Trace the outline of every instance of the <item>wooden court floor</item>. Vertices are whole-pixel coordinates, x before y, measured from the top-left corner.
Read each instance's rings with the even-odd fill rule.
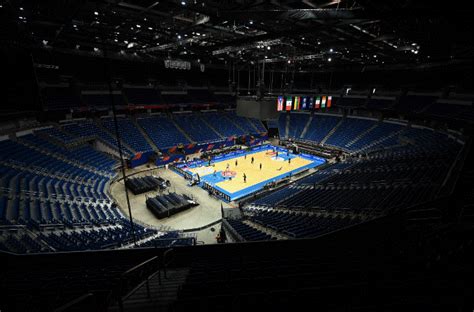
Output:
[[[219,162],[213,163],[213,168],[205,167],[189,169],[192,173],[199,173],[200,177],[215,172],[225,171],[228,165],[230,171],[236,171],[236,176],[231,180],[227,180],[216,183],[217,186],[230,193],[234,193],[262,182],[268,180],[270,180],[278,176],[300,168],[313,162],[290,153],[291,163],[288,162],[286,154],[280,154],[277,159],[271,155],[267,155],[268,150],[255,153],[225,160]],[[246,173],[246,183],[244,183],[243,173]],[[253,165],[251,161],[252,156],[254,159]],[[262,168],[260,170],[260,164],[262,164]]]

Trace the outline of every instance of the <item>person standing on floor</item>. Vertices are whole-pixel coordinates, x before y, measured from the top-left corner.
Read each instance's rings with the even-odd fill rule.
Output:
[[[262,164],[261,162],[259,168],[260,166],[260,171],[262,168]]]
[[[244,183],[246,183],[246,177],[247,179],[245,172],[243,175]]]

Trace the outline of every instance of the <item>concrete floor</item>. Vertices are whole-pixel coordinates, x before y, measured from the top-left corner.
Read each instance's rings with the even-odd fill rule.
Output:
[[[197,243],[200,244],[202,243],[207,244],[217,243],[216,238],[221,228],[221,222],[208,228],[207,228],[200,231],[194,232],[196,235]],[[214,231],[211,230],[214,229]]]
[[[133,218],[144,224],[157,227],[164,226],[177,230],[191,229],[207,225],[217,220],[221,219],[221,203],[225,208],[232,206],[208,195],[208,192],[196,186],[191,187],[187,186],[187,182],[183,177],[168,169],[155,169],[137,174],[133,177],[143,176],[152,174],[157,175],[171,182],[171,187],[164,191],[165,195],[169,192],[175,192],[179,194],[185,194],[192,197],[200,205],[179,213],[167,218],[159,220],[148,210],[145,203],[146,197],[157,196],[158,192],[154,191],[139,195],[134,195],[129,191],[129,195],[132,213]],[[110,187],[111,194],[123,212],[125,216],[129,216],[126,201],[123,181],[113,183]],[[196,232],[198,236],[198,241],[202,241],[206,243],[216,243],[215,238],[220,228],[220,223],[213,226],[217,231],[211,232],[209,228]],[[146,168],[127,170],[127,175]]]

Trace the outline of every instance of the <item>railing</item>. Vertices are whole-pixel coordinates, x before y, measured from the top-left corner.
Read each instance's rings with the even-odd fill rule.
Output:
[[[162,283],[161,270],[163,270],[164,278],[167,279],[167,268],[174,260],[174,249],[168,249],[163,253],[163,257],[161,259],[157,256],[151,258],[139,264],[123,273],[120,278],[120,282],[115,295],[111,294],[112,299],[116,297],[120,311],[124,312],[124,301],[135,293],[140,288],[145,285],[147,293],[147,298],[151,298],[149,281],[158,274],[158,281],[160,286]]]
[[[123,273],[120,278],[119,286],[116,292],[117,299],[119,308],[121,312],[124,312],[123,302],[132,295],[139,289],[144,285],[146,285],[147,293],[147,298],[150,298],[150,293],[149,280],[157,274],[159,275],[159,280],[161,285],[160,268],[160,262],[158,256],[155,256],[139,264]],[[132,290],[128,291],[137,281],[138,283]]]
[[[78,310],[79,308],[80,310],[79,305],[93,298],[95,294],[91,293],[87,293],[85,294],[80,296],[53,310],[53,312],[63,312],[72,309]],[[98,311],[96,303],[94,302],[90,308],[91,308],[92,306],[96,308],[94,310]]]

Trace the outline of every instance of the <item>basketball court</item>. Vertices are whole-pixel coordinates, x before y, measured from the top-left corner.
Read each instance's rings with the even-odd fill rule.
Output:
[[[284,178],[301,171],[319,166],[326,161],[322,158],[306,154],[301,154],[295,155],[282,148],[266,145],[268,146],[261,146],[253,150],[233,152],[211,161],[211,167],[207,161],[199,161],[187,166],[180,168],[195,177],[198,173],[202,185],[208,189],[211,187],[226,195],[225,199],[231,201],[244,197],[261,189],[268,183],[277,181]]]

